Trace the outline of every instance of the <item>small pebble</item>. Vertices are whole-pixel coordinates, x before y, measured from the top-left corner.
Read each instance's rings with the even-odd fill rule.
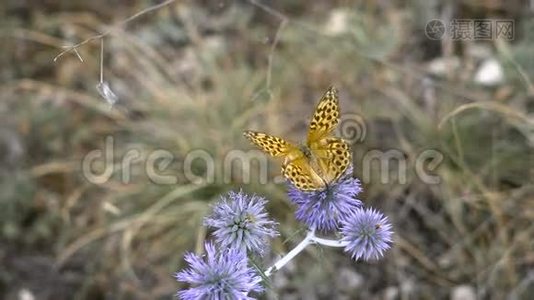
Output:
[[[474,288],[468,285],[459,285],[461,286],[456,286],[452,291],[450,300],[476,300],[476,293]]]

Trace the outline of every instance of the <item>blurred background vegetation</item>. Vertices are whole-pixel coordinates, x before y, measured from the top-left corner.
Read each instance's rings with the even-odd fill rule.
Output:
[[[220,193],[241,188],[268,197],[270,214],[280,222],[281,237],[273,243],[273,253],[264,263],[289,250],[302,236],[302,226],[292,219],[293,209],[280,184],[242,184],[238,175],[229,185],[220,180],[209,184],[192,183],[182,176],[183,158],[192,150],[206,150],[218,164],[231,149],[252,149],[241,134],[243,129],[256,129],[297,140],[304,136],[308,119],[321,94],[333,83],[340,91],[341,110],[363,116],[367,129],[365,139],[353,145],[356,176],[362,178],[362,157],[371,150],[400,150],[410,167],[406,182],[380,182],[380,166],[374,165],[360,198],[368,205],[379,208],[391,218],[396,232],[394,249],[383,260],[373,263],[354,262],[337,249],[314,248],[303,253],[286,269],[274,275],[266,299],[530,299],[534,293],[534,175],[532,147],[534,143],[534,57],[534,5],[525,1],[310,1],[178,1],[121,25],[122,20],[160,2],[144,0],[116,1],[7,1],[0,3],[1,42],[0,61],[0,299],[169,299],[181,286],[171,275],[184,266],[183,251],[198,251],[207,235],[201,220]],[[425,36],[425,25],[431,20],[469,19],[514,19],[515,40],[462,41],[432,40]],[[82,174],[82,158],[95,149],[105,150],[106,136],[114,136],[114,174],[102,184],[92,184]],[[180,176],[177,185],[155,185],[144,172],[146,154],[155,149],[167,149],[176,157],[166,173]],[[63,49],[105,31],[104,77],[120,100],[112,109],[94,88],[99,81],[100,39],[93,40],[78,48],[82,63],[72,51],[53,61]],[[414,163],[421,151],[430,149],[441,152],[445,158],[432,173],[442,178],[439,184],[427,184],[415,176]],[[124,171],[122,157],[134,148],[145,156]],[[270,175],[276,176],[280,166],[271,161]],[[207,170],[196,162],[193,166],[198,175]],[[125,183],[123,173],[132,175]]]

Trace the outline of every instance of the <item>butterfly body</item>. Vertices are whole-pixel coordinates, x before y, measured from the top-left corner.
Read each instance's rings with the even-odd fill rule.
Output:
[[[320,100],[310,123],[306,142],[295,145],[281,138],[256,131],[245,131],[244,135],[253,143],[272,156],[285,158],[282,165],[282,174],[298,188],[305,191],[321,189],[327,187],[328,183],[335,181],[342,175],[349,165],[351,156],[348,145],[345,141],[332,135],[333,131],[339,122],[339,108],[336,88],[330,87]]]
[[[309,146],[308,145],[300,144],[299,146],[299,150],[303,153],[306,158],[311,159],[312,159],[313,155],[313,154]]]
[[[304,144],[300,144],[298,148],[299,148],[301,154],[295,159],[285,162],[284,165],[287,165],[291,163],[295,163],[299,159],[304,160],[310,167],[310,176],[316,181],[324,181],[323,179],[326,174],[322,174],[324,173],[320,166],[319,159],[316,155],[314,150],[308,145]],[[326,185],[326,181],[324,184]]]

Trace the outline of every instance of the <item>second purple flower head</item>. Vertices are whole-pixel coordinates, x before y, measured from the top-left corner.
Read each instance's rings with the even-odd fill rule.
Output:
[[[352,168],[348,168],[344,175],[338,180],[322,190],[307,192],[301,191],[289,183],[288,195],[292,202],[297,205],[296,212],[296,219],[306,224],[309,228],[314,228],[320,231],[333,231],[339,229],[342,220],[349,216],[362,206],[362,202],[355,197],[362,191],[360,181],[352,176]]]
[[[269,239],[278,235],[278,233],[275,228],[276,222],[270,220],[265,209],[265,205],[267,201],[263,198],[255,195],[247,195],[241,191],[239,192],[230,192],[225,196],[221,197],[220,201],[213,206],[213,212],[205,218],[204,224],[210,227],[214,228],[214,234],[216,242],[222,247],[234,247],[248,252],[263,255],[269,243]]]

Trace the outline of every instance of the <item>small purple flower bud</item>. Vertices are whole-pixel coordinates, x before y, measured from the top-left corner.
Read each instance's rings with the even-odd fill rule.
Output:
[[[378,259],[382,257],[384,253],[391,247],[392,239],[392,226],[387,218],[381,213],[373,209],[367,209],[359,208],[342,222],[341,232],[343,235],[342,241],[349,243],[345,248],[345,252],[350,253],[351,257],[356,260],[361,258],[367,261],[371,259]]]

